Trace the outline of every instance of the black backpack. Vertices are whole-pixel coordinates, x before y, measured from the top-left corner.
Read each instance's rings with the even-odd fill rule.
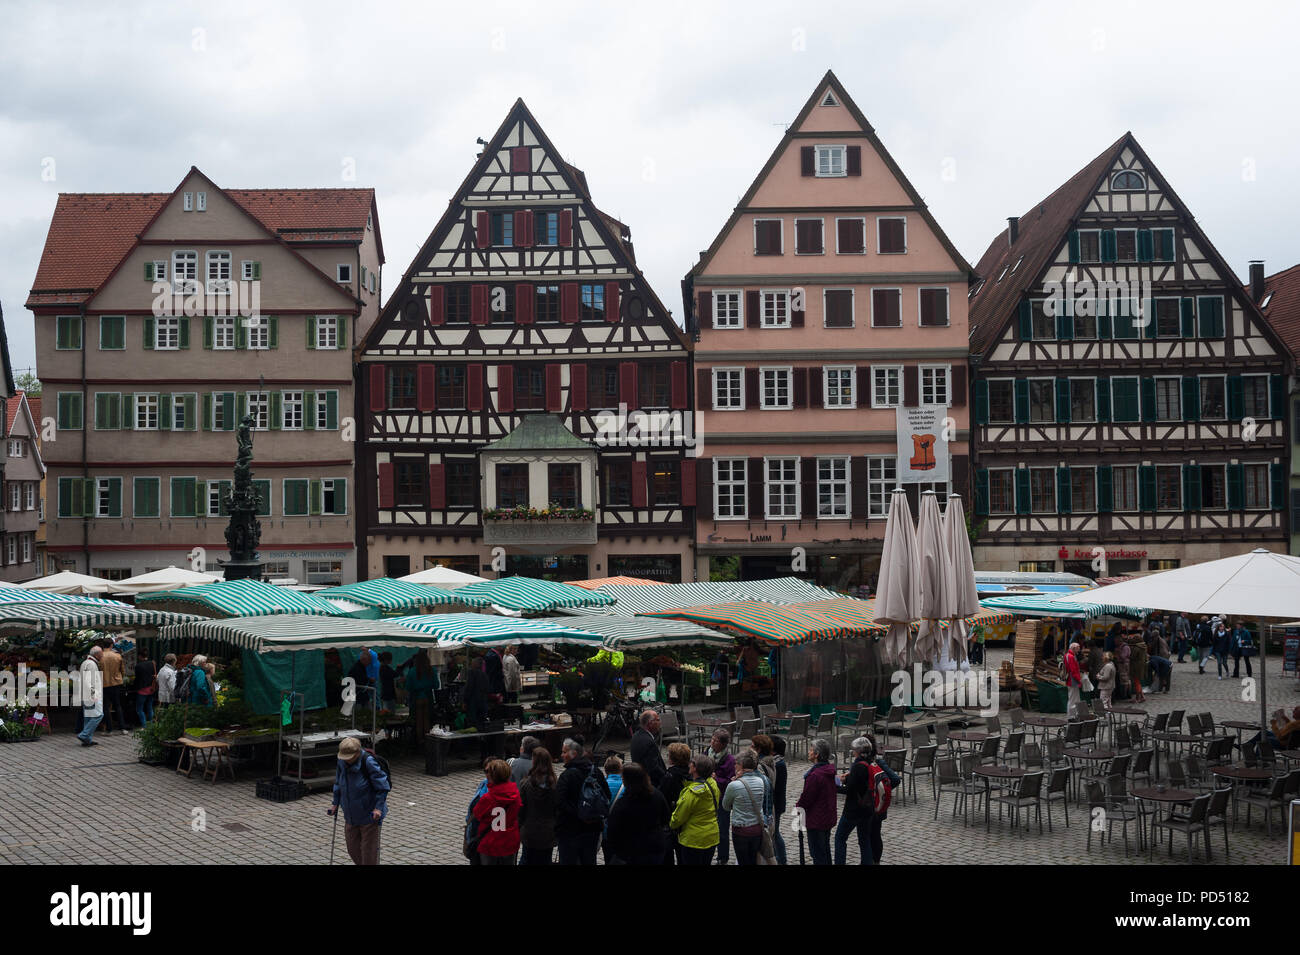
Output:
[[[362,753],[362,768],[373,788],[373,778],[370,774],[369,765],[365,758],[367,756],[374,760],[381,770],[389,783],[389,791],[393,790],[392,776],[388,761],[373,750],[363,748]]]
[[[476,795],[469,805],[469,812],[465,826],[462,851],[466,858],[475,864],[479,863],[478,847],[483,835],[478,820],[473,814],[473,809],[481,797]]]
[[[193,668],[190,664],[177,672],[174,694],[174,702],[179,703],[186,703],[190,701],[191,695],[191,685],[193,673]]]
[[[603,820],[609,815],[611,804],[608,787],[599,770],[593,765],[591,771],[583,781],[581,791],[577,816],[581,821],[590,823]]]

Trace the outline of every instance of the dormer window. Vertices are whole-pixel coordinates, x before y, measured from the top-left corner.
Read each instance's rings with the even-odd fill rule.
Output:
[[[1144,189],[1146,184],[1142,174],[1131,170],[1126,170],[1115,174],[1112,179],[1111,187],[1113,191],[1140,191]]]

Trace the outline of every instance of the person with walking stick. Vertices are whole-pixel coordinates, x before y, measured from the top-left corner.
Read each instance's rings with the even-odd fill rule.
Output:
[[[341,806],[345,822],[345,843],[351,860],[358,865],[378,865],[381,824],[387,813],[387,796],[391,788],[390,780],[378,762],[368,753],[363,753],[359,740],[347,737],[340,744],[333,795],[333,806],[326,812],[335,817],[335,839],[337,832],[337,815]],[[333,860],[333,843],[332,839],[331,864]]]

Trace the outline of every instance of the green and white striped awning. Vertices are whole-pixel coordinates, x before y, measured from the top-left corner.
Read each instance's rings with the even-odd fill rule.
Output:
[[[31,632],[47,630],[86,629],[110,629],[134,627],[161,627],[199,618],[190,615],[136,608],[122,602],[85,600],[14,603],[0,604],[0,632]]]
[[[33,590],[19,586],[8,586],[0,585],[0,605],[28,603],[74,603],[94,605],[108,605],[120,607],[127,607],[131,605],[118,601],[101,598]]]
[[[258,653],[372,647],[421,647],[435,652],[439,647],[436,638],[396,624],[390,620],[360,620],[354,618],[296,614],[274,614],[223,619],[194,619],[189,622],[161,628],[158,635],[163,640],[202,639],[225,642],[234,647]]]
[[[521,612],[544,612],[562,609],[609,606],[615,602],[613,597],[601,591],[593,591],[560,582],[517,576],[512,576],[456,588],[456,597],[482,597],[494,605]]]
[[[425,608],[440,606],[455,606],[479,608],[486,608],[492,602],[485,598],[465,594],[462,589],[455,592],[437,587],[388,578],[379,578],[317,592],[313,596],[332,601],[337,600],[374,608],[387,612],[400,613],[415,613]]]
[[[436,614],[390,618],[386,621],[437,638],[439,648],[450,649],[465,646],[487,647],[517,644],[541,644],[564,643],[601,648],[603,638],[599,634],[558,624],[549,619],[529,619],[465,613],[461,614]]]
[[[137,605],[146,605],[152,608],[190,611],[216,618],[284,614],[298,614],[332,616],[347,616],[347,611],[319,597],[254,580],[245,579],[221,582],[159,593],[139,595],[136,599]]]
[[[793,577],[751,581],[702,582],[647,585],[608,585],[597,591],[615,596],[617,603],[609,610],[580,610],[585,613],[613,612],[622,615],[650,613],[687,606],[748,601],[760,601],[777,604],[794,604],[820,600],[843,598],[843,594],[814,585]]]
[[[1110,616],[1138,619],[1147,615],[1150,610],[1102,602],[1087,601],[1086,592],[1060,597],[1049,595],[1025,595],[990,597],[980,601],[981,605],[990,609],[1009,611],[1017,615],[1035,617],[1084,618]]]
[[[546,622],[572,627],[599,635],[606,649],[624,651],[686,646],[727,647],[735,643],[735,636],[708,629],[687,621],[633,616],[584,614],[546,618]]]

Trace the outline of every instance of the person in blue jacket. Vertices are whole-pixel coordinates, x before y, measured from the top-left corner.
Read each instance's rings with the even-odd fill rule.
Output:
[[[342,808],[345,824],[345,840],[349,855],[356,865],[378,865],[381,824],[387,813],[387,796],[391,788],[391,783],[383,769],[371,755],[363,752],[359,740],[347,737],[340,744],[333,795],[333,806],[326,812],[332,816]]]

